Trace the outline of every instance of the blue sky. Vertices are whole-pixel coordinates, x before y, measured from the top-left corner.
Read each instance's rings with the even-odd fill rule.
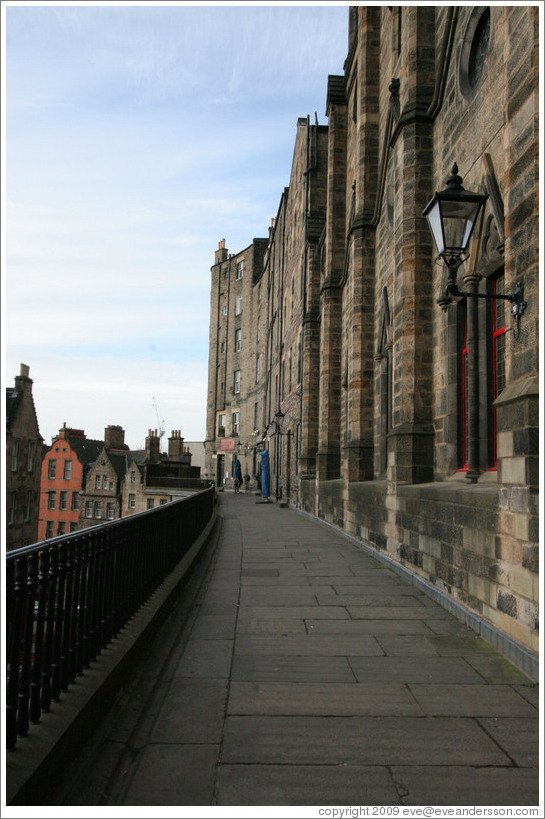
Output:
[[[29,364],[41,432],[48,444],[64,422],[100,439],[107,424],[122,424],[130,447],[141,448],[149,427],[158,427],[153,397],[167,432],[180,428],[186,440],[203,440],[205,432],[210,282],[210,269],[219,240],[225,238],[229,252],[237,252],[267,232],[289,178],[298,117],[310,115],[326,125],[325,106],[328,74],[342,74],[347,50],[348,4],[260,4],[73,4],[47,5],[3,1],[5,112],[3,263],[4,297],[4,383],[10,387],[21,363]]]

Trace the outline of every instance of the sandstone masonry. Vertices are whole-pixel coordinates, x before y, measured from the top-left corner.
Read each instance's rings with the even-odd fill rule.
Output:
[[[343,74],[327,78],[327,126],[299,118],[290,179],[268,233],[237,254],[229,254],[222,239],[212,269],[210,349],[205,476],[229,488],[235,454],[255,489],[259,486],[259,451],[267,447],[271,457],[271,494],[340,528],[371,546],[530,654],[538,650],[538,28],[538,8],[532,5],[464,7],[350,7],[348,49]],[[506,294],[521,281],[528,307],[518,329],[512,321],[508,302],[462,298],[444,309],[437,306],[446,286],[442,267],[435,263],[432,239],[422,211],[435,190],[440,190],[456,161],[466,189],[488,193],[485,212],[459,276],[461,290],[471,283],[483,294]],[[478,385],[477,472],[468,476],[468,369],[474,366]],[[465,332],[471,310],[479,326],[476,341]]]

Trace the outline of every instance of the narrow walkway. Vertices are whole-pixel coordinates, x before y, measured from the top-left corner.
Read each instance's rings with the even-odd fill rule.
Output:
[[[135,806],[278,805],[538,805],[538,687],[445,610],[337,532],[294,511],[256,502],[253,494],[222,495],[217,547],[190,603],[182,600],[164,627],[138,679],[114,711],[76,790],[63,804]]]

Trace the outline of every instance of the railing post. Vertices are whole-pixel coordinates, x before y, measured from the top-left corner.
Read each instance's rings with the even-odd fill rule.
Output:
[[[112,598],[111,605],[112,609],[111,616],[111,625],[112,637],[116,636],[120,627],[120,612],[123,596],[123,576],[122,572],[123,560],[123,546],[120,527],[114,526],[112,529],[113,551],[112,586]]]
[[[8,595],[11,597],[12,603],[10,607],[12,611],[12,618],[9,639],[8,673],[6,691],[6,743],[8,749],[14,749],[17,741],[17,712],[19,667],[22,619],[25,591],[25,579],[23,569],[24,560],[18,560],[15,564],[11,564],[7,580]]]
[[[95,606],[94,621],[95,625],[92,657],[94,658],[102,652],[102,639],[104,619],[104,599],[105,595],[104,584],[104,539],[97,537],[96,542],[96,567]]]
[[[95,629],[96,607],[97,591],[96,593],[97,577],[97,550],[94,532],[90,532],[88,542],[89,564],[87,582],[87,591],[86,614],[87,625],[84,640],[84,666],[89,667],[90,663],[96,658],[95,647]]]
[[[82,675],[84,666],[84,639],[86,624],[86,608],[85,603],[87,583],[88,559],[88,554],[86,546],[86,538],[82,537],[78,537],[76,541],[76,559],[78,566],[77,597],[78,603],[77,633],[76,636],[76,661],[75,665],[76,675]]]
[[[51,704],[51,687],[54,633],[55,629],[55,602],[57,591],[58,569],[58,553],[56,547],[48,549],[49,562],[48,575],[49,581],[48,596],[46,614],[46,632],[45,649],[42,676],[41,706],[42,712],[48,712]]]
[[[31,555],[27,558],[23,558],[27,578],[22,653],[21,666],[19,674],[19,686],[17,716],[17,729],[19,735],[26,736],[29,728],[30,671],[32,658],[34,623],[34,605],[36,593],[38,561],[37,555]]]
[[[105,547],[103,552],[104,558],[103,584],[104,592],[103,611],[102,646],[104,648],[111,642],[112,631],[112,610],[113,588],[113,560],[114,562],[112,535],[112,529],[108,528],[104,534]]]
[[[61,690],[65,692],[68,690],[70,675],[70,659],[73,613],[72,607],[73,595],[73,558],[74,554],[73,543],[74,542],[70,541],[63,546],[63,552],[65,556],[65,595],[63,617],[63,629],[61,645],[60,674],[60,680]]]
[[[78,630],[80,610],[79,601],[79,595],[81,568],[81,546],[79,540],[70,541],[70,547],[72,558],[72,608],[70,638],[69,656],[68,673],[69,683],[75,683],[77,672]]]
[[[63,544],[59,544],[55,549],[58,556],[58,565],[57,572],[58,574],[56,599],[52,601],[55,611],[54,620],[55,626],[53,644],[53,651],[51,671],[51,696],[54,701],[59,701],[61,690],[61,662],[62,640],[64,606],[66,565],[65,560],[65,550]]]
[[[29,715],[31,723],[38,723],[41,715],[40,701],[42,678],[42,664],[46,611],[49,583],[49,549],[44,549],[40,552],[39,559],[38,590],[38,608],[36,624],[35,646],[30,689],[30,696]]]

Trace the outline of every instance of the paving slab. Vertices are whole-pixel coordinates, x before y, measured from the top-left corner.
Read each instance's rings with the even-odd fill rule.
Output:
[[[210,615],[223,618],[227,621],[236,618],[238,608],[238,604],[206,603],[201,603],[198,612],[200,617],[208,616]]]
[[[237,638],[234,651],[238,655],[291,655],[320,657],[325,656],[381,656],[385,653],[373,635],[360,635],[298,634],[291,634],[270,635],[240,634]]]
[[[462,716],[481,717],[490,716],[495,718],[502,717],[521,717],[535,719],[535,708],[510,686],[500,685],[487,685],[484,689],[481,685],[464,684],[458,685],[444,684],[440,685],[418,684],[411,683],[408,688],[425,713],[430,716]]]
[[[348,578],[346,582],[339,583],[335,577],[332,581],[332,588],[340,597],[354,595],[359,595],[363,596],[365,604],[380,605],[380,602],[375,603],[374,598],[386,597],[390,599],[395,598],[395,605],[402,605],[401,598],[406,596],[418,600],[423,594],[406,582],[391,572],[387,574],[381,574],[372,579],[366,580],[362,578]],[[388,602],[382,605],[389,605]]]
[[[245,574],[243,590],[250,590],[254,587],[272,589],[285,589],[294,586],[304,588],[308,588],[312,585],[308,577],[300,576],[283,577],[277,576],[264,578],[262,577],[249,577]],[[322,585],[329,585],[326,578]]]
[[[188,642],[181,659],[176,668],[175,675],[181,677],[216,678],[225,679],[229,677],[233,648],[233,640],[206,639],[192,638]]]
[[[219,753],[219,745],[201,744],[159,744],[150,745],[143,750],[129,782],[117,802],[120,805],[147,806],[186,806],[209,805],[213,803]]]
[[[425,614],[427,620],[434,619],[449,619],[453,616],[448,612],[438,606],[433,610],[425,610],[422,606],[414,607],[401,606],[397,605],[389,606],[347,606],[347,612],[352,619],[422,619]]]
[[[382,680],[386,682],[417,683],[476,683],[486,683],[464,658],[450,657],[427,656],[407,657],[403,656],[397,657],[382,656],[378,657],[359,657],[355,656],[350,658],[350,664],[359,683],[370,683]]]
[[[398,793],[389,771],[385,766],[329,765],[236,765],[222,764],[220,768],[217,795],[217,805],[234,805],[299,806],[315,804],[317,793],[323,805],[398,805]]]
[[[409,765],[402,767],[392,767],[391,771],[400,793],[400,804],[416,806],[438,805],[443,806],[522,806],[537,805],[539,799],[536,789],[536,770],[504,767],[436,766],[417,766]]]
[[[150,741],[157,743],[166,742],[182,744],[189,743],[219,743],[221,739],[228,684],[228,680],[209,679],[205,680],[179,677],[172,682],[156,721],[150,733]]]
[[[233,639],[235,633],[236,619],[235,615],[216,615],[212,614],[208,615],[202,614],[194,625],[193,636],[205,639]]]
[[[211,588],[207,591],[203,601],[203,605],[220,605],[224,606],[229,605],[233,606],[238,604],[240,591],[238,585],[234,585],[226,588]]]
[[[231,675],[231,680],[261,681],[302,681],[339,682],[355,682],[355,676],[346,657],[339,657],[308,655],[253,655],[235,655]]]
[[[432,633],[428,624],[420,620],[406,620],[402,619],[394,620],[389,619],[383,620],[374,619],[344,620],[338,618],[329,620],[323,619],[315,619],[311,617],[304,620],[308,633],[337,634],[351,635],[356,634],[367,634],[380,635],[384,634],[403,635],[428,635]]]
[[[426,611],[422,619],[433,633],[440,635],[460,636],[462,635],[475,637],[476,633],[462,622],[456,619],[454,616],[450,619],[444,619],[440,620],[428,618],[428,611]]]
[[[334,606],[323,607],[316,605],[303,605],[299,606],[291,604],[286,604],[280,607],[268,605],[258,606],[245,606],[240,609],[239,618],[239,623],[243,624],[247,621],[263,619],[266,619],[280,615],[285,618],[303,619],[336,619],[347,620],[351,619],[349,614],[345,608],[341,606],[332,607]]]
[[[513,687],[521,697],[522,697],[528,702],[533,705],[535,709],[539,709],[540,704],[539,697],[539,693],[540,689],[537,684],[532,686],[524,685],[520,685],[516,684]]]
[[[496,654],[492,649],[488,648],[479,655],[470,654],[466,658],[467,662],[480,674],[487,683],[492,684],[507,684],[522,683],[527,680],[524,673],[518,669],[506,659]]]
[[[495,653],[491,647],[480,637],[474,632],[447,635],[428,636],[426,639],[435,649],[439,656],[468,656],[481,657],[489,652]]]
[[[410,759],[413,764],[440,765],[481,765],[512,766],[511,759],[474,720],[457,718],[381,717],[228,716],[225,723],[222,760],[226,764],[361,764],[398,765]]]
[[[234,570],[230,569],[216,571],[213,578],[210,582],[210,588],[219,588],[232,586],[238,588],[240,583],[240,569]]]
[[[317,605],[316,595],[312,588],[307,585],[291,585],[287,587],[271,588],[267,586],[254,586],[242,590],[240,597],[240,604],[243,606],[287,606]]]
[[[237,626],[237,634],[288,634],[293,633],[306,634],[307,630],[304,619],[297,619],[293,617],[283,617],[281,608],[279,607],[277,616],[271,615],[265,617],[239,618]]]
[[[430,642],[427,636],[417,635],[376,635],[377,640],[382,649],[384,654],[390,656],[438,656],[438,652],[432,642]]]
[[[407,686],[400,684],[362,685],[351,683],[293,683],[247,682],[232,681],[230,689],[227,713],[241,715],[349,716],[424,716],[425,712]]]
[[[322,606],[333,605],[341,605],[346,607],[350,610],[355,607],[377,607],[381,608],[388,607],[413,607],[422,615],[422,605],[418,595],[407,593],[406,589],[401,589],[399,594],[380,595],[374,594],[366,594],[363,590],[358,594],[354,594],[332,593],[328,591],[319,591],[315,592],[317,603]]]
[[[510,758],[517,767],[538,769],[539,761],[539,727],[536,718],[515,718],[511,716],[495,716],[493,717],[479,718],[479,723]]]

